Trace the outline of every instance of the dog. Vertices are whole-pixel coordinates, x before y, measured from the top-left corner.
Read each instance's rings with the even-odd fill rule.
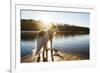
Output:
[[[35,56],[38,55],[37,62],[41,61],[40,60],[40,52],[43,47],[42,55],[43,59],[43,63],[45,61],[48,61],[48,49],[47,44],[49,40],[50,42],[51,58],[53,62],[54,61],[53,52],[52,44],[53,42],[53,37],[55,34],[57,30],[57,27],[53,22],[48,29],[39,31],[37,37],[37,43],[36,47],[35,52],[33,50],[33,53]],[[46,54],[46,59],[45,56],[45,52]]]

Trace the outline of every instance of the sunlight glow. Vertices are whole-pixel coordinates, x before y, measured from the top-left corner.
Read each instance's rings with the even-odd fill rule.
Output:
[[[38,19],[42,21],[46,26],[48,26],[54,21],[52,16],[48,14],[43,14],[39,16]]]

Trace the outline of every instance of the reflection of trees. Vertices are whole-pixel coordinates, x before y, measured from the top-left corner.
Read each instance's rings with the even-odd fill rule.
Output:
[[[21,40],[35,40],[37,37],[38,32],[26,32],[22,33],[21,31]]]
[[[35,31],[31,32],[23,32],[25,33],[21,32],[21,40],[35,40],[37,38],[38,30],[37,32]],[[58,31],[55,36],[55,37],[59,37],[57,38],[62,37],[70,37],[79,36],[83,36],[89,33],[72,33],[68,32]]]
[[[76,33],[64,32],[57,32],[55,36],[55,37],[59,38],[60,37],[68,37],[81,36],[88,35],[88,33]]]

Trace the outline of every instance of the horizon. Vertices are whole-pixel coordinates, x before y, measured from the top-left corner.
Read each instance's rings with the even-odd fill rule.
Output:
[[[49,11],[51,12],[47,11],[34,11],[30,10],[32,11],[28,10],[22,10],[21,13],[21,19],[28,19],[26,20],[30,19],[38,21],[41,21],[45,23],[46,24],[50,24],[48,23],[54,22],[60,24],[64,24],[62,25],[66,24],[78,26],[89,27],[90,21],[89,23],[90,19],[90,14],[89,13],[85,13],[84,11],[84,13],[80,12],[66,12],[68,11],[64,12],[55,12]]]

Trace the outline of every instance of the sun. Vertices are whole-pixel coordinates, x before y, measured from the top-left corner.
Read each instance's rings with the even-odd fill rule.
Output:
[[[39,16],[39,20],[40,20],[47,26],[49,26],[53,21],[53,17],[51,15],[47,14],[43,14]]]

